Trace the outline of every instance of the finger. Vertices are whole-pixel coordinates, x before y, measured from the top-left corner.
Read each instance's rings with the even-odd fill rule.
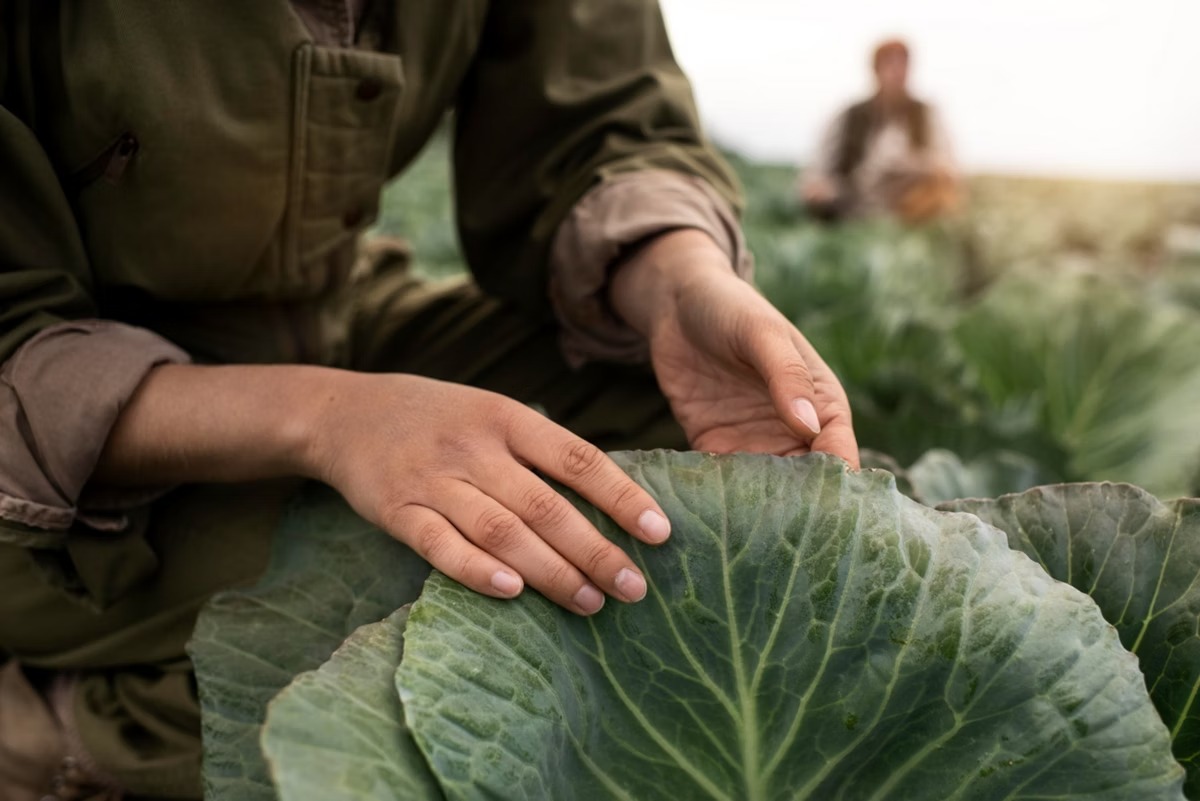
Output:
[[[860,469],[859,448],[850,422],[839,417],[826,425],[819,436],[812,443],[811,450],[833,454],[845,460],[856,470]]]
[[[455,482],[446,488],[438,499],[439,507],[447,510],[446,517],[464,536],[481,549],[514,568],[527,583],[550,600],[571,611],[584,615],[594,614],[603,607],[605,595],[567,559],[536,534],[514,513],[476,487],[464,482]]]
[[[384,522],[384,528],[394,537],[407,544],[434,567],[451,578],[479,593],[498,598],[512,598],[520,594],[524,585],[516,570],[468,541],[445,517],[431,509],[422,506],[408,505]]]
[[[518,471],[492,471],[497,480],[487,488],[489,494],[514,513],[543,540],[579,569],[606,593],[626,602],[638,602],[646,596],[646,583],[642,573],[624,551],[605,537],[567,500],[529,470],[522,468]]]
[[[754,333],[747,347],[747,359],[766,384],[774,406],[780,417],[791,430],[806,439],[810,439],[821,433],[821,424],[815,403],[816,394],[810,369],[788,332],[779,330],[773,326]]]
[[[649,544],[660,544],[670,536],[670,523],[657,502],[598,448],[548,420],[532,414],[519,420],[510,433],[509,446],[515,455],[577,492],[610,517],[627,532]]]
[[[859,447],[854,433],[850,405],[844,390],[822,358],[800,332],[796,331],[794,335],[797,349],[818,378],[815,382],[817,394],[824,404],[822,415],[826,421],[820,434],[811,444],[811,450],[830,453],[844,459],[855,469],[860,469]]]

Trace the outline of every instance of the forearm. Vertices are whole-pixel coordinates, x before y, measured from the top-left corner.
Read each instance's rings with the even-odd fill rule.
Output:
[[[111,486],[158,486],[189,482],[231,482],[309,473],[309,447],[314,417],[332,394],[342,372],[326,368],[302,366],[214,366],[166,365],[152,370],[122,412],[109,437],[93,477],[94,483]]]

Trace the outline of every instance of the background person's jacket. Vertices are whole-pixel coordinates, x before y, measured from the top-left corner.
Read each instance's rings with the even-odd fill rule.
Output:
[[[904,207],[906,199],[915,188],[930,179],[944,185],[944,191],[954,194],[959,172],[948,135],[936,107],[910,96],[901,108],[886,116],[881,115],[879,103],[873,98],[852,105],[835,117],[827,127],[814,157],[802,174],[799,186],[802,196],[806,185],[823,182],[834,187],[837,195],[829,213],[839,217],[868,217],[894,214],[903,218],[908,216]]]

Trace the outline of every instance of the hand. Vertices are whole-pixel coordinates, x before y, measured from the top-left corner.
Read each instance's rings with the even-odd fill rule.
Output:
[[[837,186],[825,176],[815,175],[805,177],[801,184],[801,193],[804,201],[811,205],[825,205],[832,204],[838,197]]]
[[[832,453],[859,467],[858,454],[848,401],[839,381],[802,334],[750,285],[736,276],[723,252],[707,235],[692,229],[665,234],[644,247],[619,268],[613,283],[613,302],[618,312],[648,338],[653,367],[660,385],[694,448],[714,452],[750,451],[790,456],[817,450]]]
[[[900,194],[895,204],[895,211],[903,222],[913,224],[924,223],[953,213],[959,203],[958,188],[952,176],[943,169],[934,167],[919,177],[914,178]]]
[[[657,503],[602,452],[536,412],[506,397],[474,388],[405,375],[369,375],[341,372],[328,388],[312,430],[308,472],[337,488],[361,515],[403,541],[442,572],[480,593],[507,599],[520,593],[525,582],[568,610],[586,615],[600,610],[606,593],[626,602],[640,601],[647,591],[643,575],[624,552],[606,539],[567,501],[532,472],[535,468],[577,491],[634,536],[653,545],[669,537],[669,524]]]

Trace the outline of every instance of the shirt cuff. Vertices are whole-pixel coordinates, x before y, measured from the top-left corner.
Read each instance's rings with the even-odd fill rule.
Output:
[[[562,330],[562,347],[569,364],[577,367],[590,361],[646,362],[649,348],[643,337],[619,318],[607,298],[612,269],[630,249],[650,238],[672,230],[697,229],[708,233],[729,258],[737,274],[749,281],[753,274],[753,260],[734,212],[727,202],[701,178],[665,170],[646,170],[612,175],[584,195],[557,231],[552,247],[550,265],[550,297]]]
[[[77,522],[102,531],[120,531],[129,524],[125,513],[161,495],[167,488],[124,490],[87,486],[116,419],[149,371],[158,365],[191,361],[184,351],[148,330],[108,321],[82,320],[48,326],[24,344],[0,368],[0,437],[5,445],[0,450],[0,536],[7,523],[14,524],[12,535],[26,542],[39,531],[47,532],[47,545]]]

